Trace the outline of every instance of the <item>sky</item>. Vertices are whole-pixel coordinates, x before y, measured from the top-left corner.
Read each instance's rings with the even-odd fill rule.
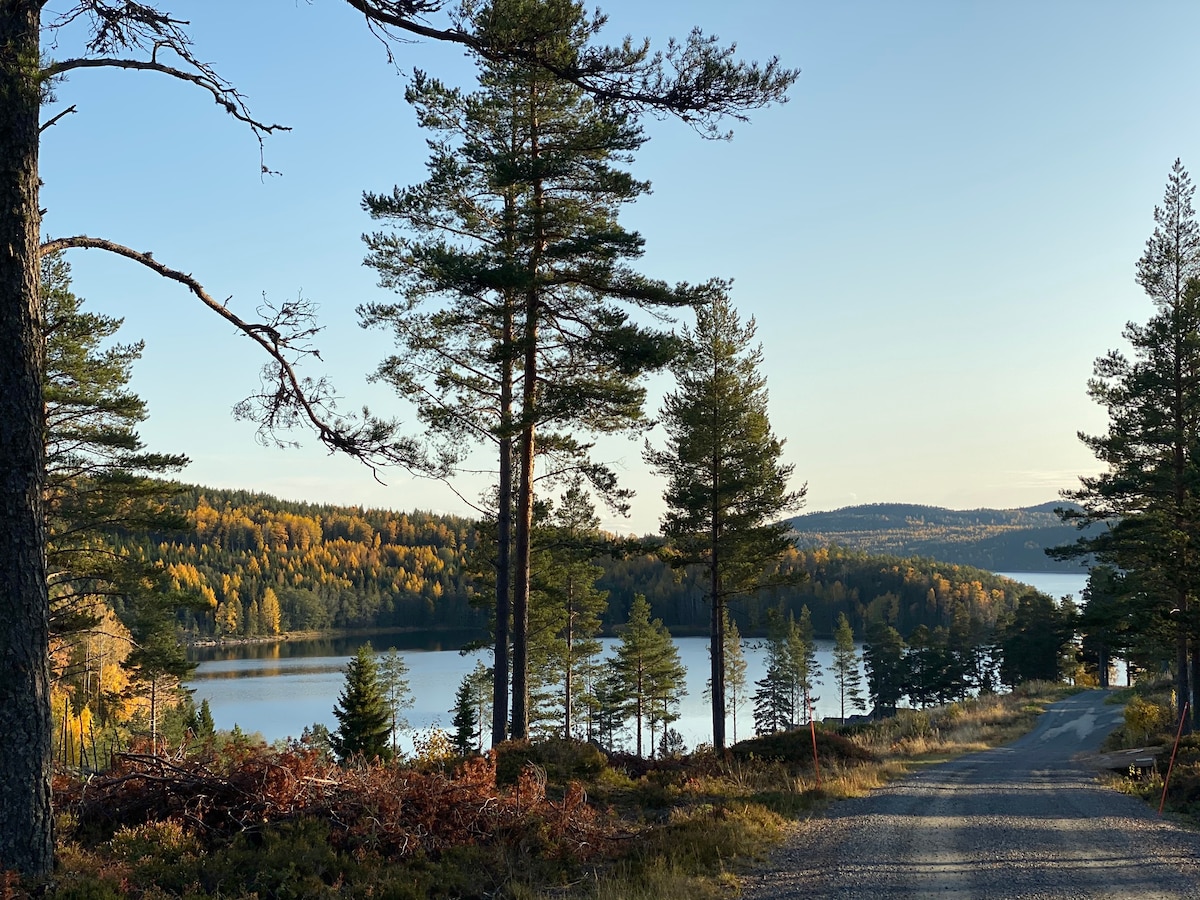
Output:
[[[672,282],[732,278],[732,302],[756,322],[770,395],[769,416],[812,512],[877,501],[1008,509],[1052,501],[1099,467],[1076,434],[1103,432],[1107,419],[1085,392],[1095,357],[1121,345],[1122,326],[1152,312],[1133,275],[1174,160],[1200,167],[1200,75],[1194,62],[1200,5],[1193,2],[997,2],[746,0],[603,0],[612,42],[628,34],[660,45],[698,26],[760,62],[772,56],[801,72],[785,104],[754,112],[728,142],[707,140],[675,119],[647,121],[648,140],[630,170],[654,188],[621,216],[647,242],[639,270]],[[307,298],[319,307],[323,364],[307,371],[331,378],[349,412],[366,405],[418,432],[413,412],[368,376],[392,348],[387,334],[358,327],[355,307],[389,297],[364,265],[362,193],[421,182],[428,148],[402,93],[415,67],[470,90],[474,67],[455,47],[407,42],[388,50],[342,0],[179,0],[167,8],[189,21],[199,55],[239,88],[257,117],[292,128],[266,138],[264,178],[256,138],[195,88],[152,73],[99,69],[73,72],[46,113],[77,107],[44,134],[41,162],[45,235],[87,234],[124,243],[192,275],[245,318],[266,299]],[[70,252],[75,290],[92,310],[125,317],[120,339],[147,343],[130,385],[150,406],[141,433],[148,449],[189,455],[183,481],[316,502],[469,515],[485,481],[465,475],[453,489],[394,470],[379,474],[328,453],[302,432],[299,450],[260,446],[252,424],[233,420],[231,406],[255,389],[262,361],[248,341],[184,291],[128,261],[92,250]],[[605,527],[623,533],[654,533],[663,512],[662,483],[642,464],[640,440],[612,438],[597,448],[637,493],[629,518],[602,514]],[[660,375],[647,383],[652,413],[672,383]],[[74,56],[79,35],[63,33],[51,57]],[[66,0],[50,0],[48,19]]]

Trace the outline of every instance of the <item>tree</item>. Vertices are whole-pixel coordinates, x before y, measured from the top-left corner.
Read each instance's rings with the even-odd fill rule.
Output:
[[[350,660],[345,670],[345,684],[333,711],[339,723],[337,730],[331,734],[331,745],[342,763],[356,758],[389,760],[392,756],[388,740],[391,729],[391,715],[379,679],[378,669],[370,643],[365,643]]]
[[[1020,598],[1011,622],[1003,630],[1001,640],[1003,659],[999,676],[1005,684],[1014,687],[1026,681],[1037,680],[1056,682],[1061,680],[1063,652],[1074,635],[1074,623],[1067,609],[1056,603],[1052,597],[1037,591],[1030,591]]]
[[[155,72],[209,92],[218,106],[253,129],[259,139],[279,128],[253,118],[240,93],[195,53],[184,22],[145,2],[116,4],[103,0],[73,0],[43,24],[44,0],[11,0],[0,5],[0,248],[0,456],[0,471],[6,473],[0,492],[0,653],[9,664],[0,686],[0,807],[8,811],[0,830],[0,869],[42,876],[53,868],[53,847],[49,781],[51,738],[47,654],[49,634],[44,532],[39,270],[41,253],[68,247],[103,249],[117,253],[179,283],[259,346],[272,362],[267,388],[245,409],[261,411],[265,428],[309,424],[327,446],[369,461],[404,461],[385,423],[339,421],[331,413],[327,385],[298,377],[294,363],[308,354],[310,307],[290,303],[264,323],[249,322],[206,293],[199,281],[142,253],[106,240],[84,237],[58,238],[41,245],[38,156],[40,134],[72,110],[68,107],[39,123],[41,106],[53,101],[52,84],[67,73],[103,67]],[[570,58],[542,56],[539,46],[496,42],[457,26],[438,27],[431,19],[444,7],[440,0],[346,0],[384,42],[410,36],[458,44],[488,59],[517,59],[545,69],[608,102],[675,115],[713,133],[722,116],[745,117],[745,111],[780,99],[796,76],[771,61],[765,66],[743,64],[698,31],[660,56],[632,41],[617,49],[591,45]],[[76,57],[49,59],[80,32],[89,36]]]
[[[665,398],[660,415],[668,436],[665,448],[657,451],[647,444],[644,458],[669,481],[664,494],[668,509],[662,520],[663,534],[672,541],[675,564],[704,566],[711,608],[710,647],[712,664],[713,744],[717,750],[725,748],[725,608],[730,599],[791,580],[773,564],[793,546],[787,523],[780,517],[802,504],[806,488],[791,492],[786,485],[794,467],[781,461],[784,442],[772,434],[767,414],[766,378],[760,373],[762,347],[752,345],[756,329],[753,318],[744,326],[723,291],[705,308],[698,309],[695,330],[684,328],[685,351],[670,366],[679,387]]]
[[[408,729],[408,723],[402,711],[412,707],[415,700],[408,681],[409,669],[403,657],[397,651],[394,646],[377,660],[378,681],[389,716],[391,743],[391,753],[393,757],[397,755],[397,740],[399,731]]]
[[[620,169],[645,138],[630,111],[596,103],[586,92],[539,67],[503,60],[482,60],[479,91],[466,96],[418,74],[408,94],[423,124],[435,131],[427,182],[412,188],[364,198],[373,217],[391,221],[401,231],[370,235],[368,263],[380,271],[382,284],[404,295],[399,303],[371,304],[360,309],[366,324],[391,327],[403,352],[383,361],[378,375],[417,403],[422,417],[442,440],[437,454],[440,471],[451,472],[470,441],[494,443],[498,455],[496,667],[494,742],[503,738],[508,644],[511,636],[512,736],[525,737],[529,722],[529,621],[537,460],[555,460],[540,477],[564,470],[586,474],[595,490],[620,509],[625,499],[610,468],[592,463],[579,436],[645,426],[640,375],[663,367],[676,345],[668,332],[636,324],[629,309],[690,305],[706,299],[710,288],[673,287],[635,274],[628,263],[642,254],[643,239],[619,226],[618,211],[649,188]],[[472,25],[490,43],[536,47],[540,58],[568,63],[584,50],[596,27],[571,0],[496,0],[473,9]],[[443,305],[426,312],[430,299]]]
[[[763,678],[756,682],[756,690],[753,696],[753,712],[756,734],[768,734],[790,729],[797,719],[794,703],[794,684],[786,631],[782,617],[777,610],[771,610],[768,615],[768,635],[766,643],[766,670]]]
[[[725,706],[732,720],[732,742],[737,743],[737,713],[746,700],[747,666],[742,647],[742,638],[735,621],[730,620],[726,611],[726,621],[724,629],[725,647],[725,687],[726,691]],[[706,684],[705,696],[711,700],[712,683],[710,677]]]
[[[529,653],[531,673],[531,718],[546,722],[550,730],[570,739],[577,731],[576,711],[582,704],[587,685],[585,674],[603,647],[598,639],[602,615],[607,609],[608,593],[594,587],[603,570],[591,560],[603,547],[595,510],[580,477],[574,478],[544,527],[538,529],[538,551],[534,560],[529,633]]]
[[[1127,323],[1123,335],[1131,347],[1132,357],[1115,350],[1097,359],[1088,393],[1107,410],[1109,422],[1106,434],[1079,436],[1108,470],[1094,476],[1080,478],[1080,488],[1062,494],[1083,508],[1060,513],[1083,526],[1097,522],[1107,526],[1071,545],[1050,551],[1061,559],[1094,554],[1097,560],[1123,571],[1130,597],[1146,610],[1141,616],[1154,631],[1170,631],[1174,634],[1176,693],[1180,718],[1190,697],[1189,636],[1198,630],[1189,603],[1200,588],[1200,371],[1200,230],[1192,204],[1195,187],[1178,158],[1169,177],[1162,207],[1154,210],[1155,228],[1137,265],[1136,279],[1153,301],[1155,313],[1145,325]],[[1200,668],[1200,652],[1193,652],[1191,663]]]
[[[490,721],[491,692],[492,676],[482,662],[477,662],[473,671],[464,676],[456,693],[455,709],[451,710],[453,715],[454,741],[458,754],[465,755],[482,752],[484,735]]]
[[[831,669],[838,692],[840,708],[840,720],[845,723],[847,702],[852,709],[865,710],[865,703],[861,694],[862,677],[859,667],[859,657],[854,642],[854,634],[849,622],[844,613],[840,613],[834,635],[835,644]]]
[[[905,643],[894,627],[882,622],[876,622],[870,627],[863,650],[863,659],[867,680],[868,692],[876,715],[894,715],[901,698],[905,695],[908,678],[908,668],[905,658]]]
[[[613,665],[621,695],[626,699],[628,711],[635,720],[636,755],[643,756],[643,723],[650,725],[650,748],[654,748],[654,729],[657,723],[669,721],[671,703],[684,693],[683,682],[686,673],[670,635],[660,619],[650,620],[650,607],[644,596],[636,595],[631,605],[627,622],[620,629],[620,639]]]
[[[801,723],[808,723],[817,698],[812,694],[816,686],[821,683],[821,668],[817,660],[816,646],[810,611],[807,605],[802,605],[798,622],[790,616],[785,639],[786,662],[790,682],[795,720]]]
[[[186,520],[164,507],[163,500],[176,492],[161,479],[187,465],[186,456],[146,452],[136,428],[147,418],[146,404],[127,389],[133,364],[140,358],[143,344],[107,344],[121,327],[122,320],[84,311],[84,301],[73,293],[69,266],[60,254],[48,254],[42,259],[41,284],[43,306],[46,488],[45,505],[51,631],[60,636],[89,625],[95,600],[103,601],[130,617],[139,600],[164,589],[162,569],[113,547],[110,537],[115,529],[144,529],[165,533],[185,531]]]

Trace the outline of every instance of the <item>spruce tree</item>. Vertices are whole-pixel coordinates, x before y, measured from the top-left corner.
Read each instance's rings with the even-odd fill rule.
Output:
[[[821,681],[821,668],[818,662],[814,632],[809,608],[804,604],[798,621],[790,616],[785,645],[791,684],[794,719],[797,723],[807,723],[817,699],[813,690]]]
[[[761,371],[762,347],[754,345],[755,322],[742,323],[723,290],[707,307],[697,309],[695,329],[683,329],[684,352],[670,365],[678,386],[665,400],[660,415],[668,436],[664,450],[646,447],[645,458],[668,482],[664,495],[668,509],[662,520],[663,534],[671,540],[676,565],[699,565],[704,568],[711,607],[710,626],[713,745],[718,750],[725,748],[725,608],[730,599],[795,579],[779,572],[777,560],[793,546],[784,514],[801,506],[805,491],[787,489],[793,466],[781,462],[784,442],[772,433],[767,413],[767,388]]]
[[[859,656],[854,643],[854,634],[849,622],[844,613],[840,613],[834,635],[835,644],[831,671],[838,691],[840,707],[840,720],[845,723],[847,704],[852,709],[865,710],[865,702],[862,696],[862,677],[859,666]]]
[[[904,641],[894,627],[882,622],[876,622],[869,628],[863,650],[863,658],[869,696],[875,712],[880,715],[894,715],[901,698],[905,695],[908,678],[908,667],[906,663]]]
[[[370,761],[375,758],[389,760],[392,754],[389,739],[391,728],[391,716],[380,683],[375,656],[370,643],[365,643],[350,660],[345,670],[345,683],[333,711],[340,725],[330,736],[331,744],[340,761],[345,763],[355,759]]]
[[[481,662],[477,662],[474,669],[464,676],[456,693],[455,707],[451,711],[454,730],[454,743],[458,753],[464,755],[482,752],[485,732],[490,726],[491,688],[492,679],[490,671]]]

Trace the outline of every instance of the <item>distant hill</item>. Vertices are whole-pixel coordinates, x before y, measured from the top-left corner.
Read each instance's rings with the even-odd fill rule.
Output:
[[[869,504],[801,515],[791,520],[800,547],[809,548],[834,545],[874,555],[917,556],[994,571],[1080,572],[1080,562],[1056,562],[1045,555],[1045,548],[1075,542],[1080,531],[1061,522],[1053,510],[1070,504],[1050,502],[1035,506],[1005,510],[991,509],[957,510],[914,504]]]

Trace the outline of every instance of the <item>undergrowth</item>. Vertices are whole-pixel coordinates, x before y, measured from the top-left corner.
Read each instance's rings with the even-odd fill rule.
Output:
[[[934,710],[907,710],[887,721],[839,729],[815,728],[817,758],[814,766],[812,730],[806,728],[741,742],[722,755],[705,748],[680,758],[647,761],[568,741],[509,743],[486,755],[432,766],[368,764],[343,769],[310,750],[246,746],[197,758],[127,755],[111,770],[84,781],[63,776],[55,781],[59,842],[57,871],[49,884],[2,882],[0,898],[38,896],[63,900],[174,900],[178,898],[424,898],[640,900],[696,900],[729,896],[741,870],[761,859],[785,836],[790,822],[819,814],[829,802],[867,792],[917,765],[1007,741],[1029,727],[1044,705],[1064,692],[1045,688],[969,701]],[[1200,768],[1189,783],[1200,803]]]

